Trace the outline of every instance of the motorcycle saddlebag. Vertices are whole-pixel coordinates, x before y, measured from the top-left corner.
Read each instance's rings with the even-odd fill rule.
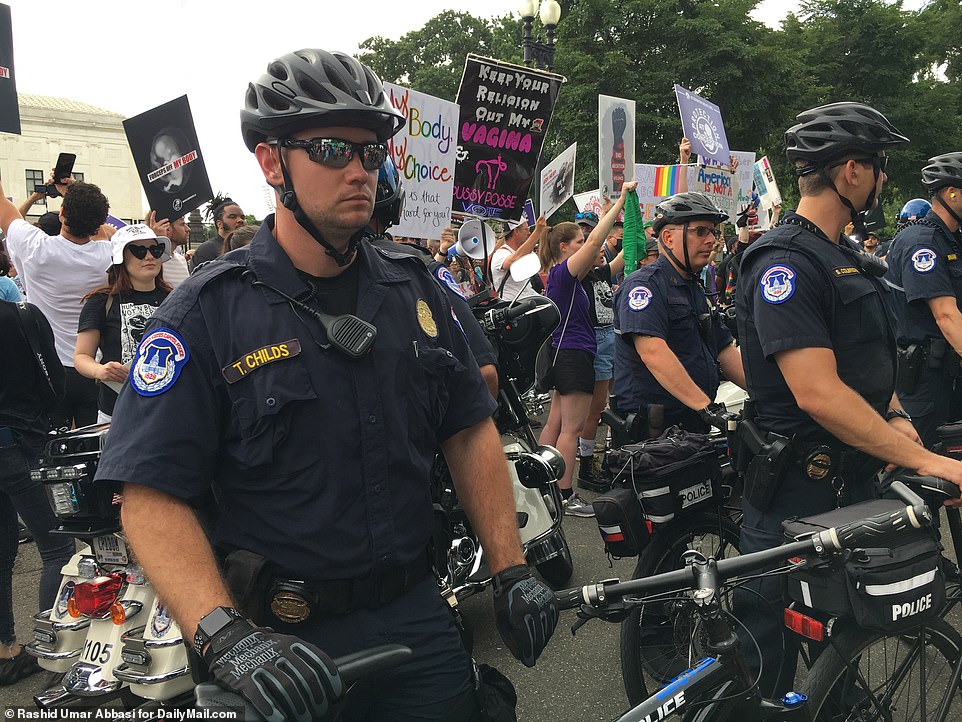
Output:
[[[644,519],[638,497],[632,488],[624,486],[617,486],[600,495],[592,503],[596,521],[606,550],[612,557],[627,557],[639,555],[648,544],[651,533],[650,523]]]
[[[890,547],[858,549],[829,563],[793,572],[787,576],[787,592],[790,599],[827,614],[853,618],[861,627],[887,633],[900,631],[924,623],[940,613],[945,600],[945,582],[940,554],[941,548],[933,529],[907,527],[892,537]],[[806,518],[785,520],[782,525],[788,541],[806,538],[815,533],[859,519],[904,508],[904,501],[880,499],[852,505]]]

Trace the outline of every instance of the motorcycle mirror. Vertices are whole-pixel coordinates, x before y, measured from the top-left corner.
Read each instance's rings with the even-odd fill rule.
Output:
[[[510,267],[509,271],[512,279],[516,282],[522,282],[540,272],[541,268],[540,260],[537,254],[533,252],[513,262]]]

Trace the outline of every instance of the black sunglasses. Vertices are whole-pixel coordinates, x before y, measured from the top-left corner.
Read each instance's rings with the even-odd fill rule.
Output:
[[[126,247],[136,259],[141,260],[145,259],[148,252],[156,259],[161,258],[166,249],[164,245],[160,244],[156,244],[148,247],[149,246],[130,244]]]
[[[878,155],[860,158],[852,158],[855,162],[865,164],[871,165],[876,168],[881,172],[886,172],[889,159],[889,156],[876,156]],[[830,165],[826,168],[830,169],[841,166],[848,162],[848,160],[844,160]]]
[[[582,213],[580,212],[575,215],[576,222],[578,220],[588,220],[597,222],[599,219],[598,215],[592,212],[586,212]]]
[[[368,171],[378,170],[387,158],[388,152],[386,144],[377,142],[357,143],[335,138],[312,138],[307,140],[284,139],[281,143],[282,147],[293,148],[301,148],[306,150],[311,161],[328,167],[340,169],[347,166],[357,152],[360,156],[362,167]]]
[[[696,235],[699,239],[703,239],[710,235],[716,238],[718,238],[720,234],[719,228],[714,226],[710,227],[696,226],[698,227],[689,227],[688,230]]]

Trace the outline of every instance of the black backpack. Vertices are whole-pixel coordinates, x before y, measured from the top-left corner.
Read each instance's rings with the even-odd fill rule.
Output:
[[[65,371],[56,352],[52,330],[44,314],[34,305],[22,301],[16,302],[18,323],[31,354],[35,361],[40,378],[39,388],[41,409],[45,412],[51,412],[63,398],[65,391]]]

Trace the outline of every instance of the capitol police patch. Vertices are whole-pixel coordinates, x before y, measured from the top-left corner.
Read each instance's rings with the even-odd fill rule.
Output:
[[[794,280],[796,273],[790,268],[783,265],[773,265],[766,269],[760,280],[760,287],[763,299],[770,304],[780,304],[790,299],[796,289]]]
[[[652,296],[650,289],[644,286],[639,286],[634,288],[629,292],[628,301],[629,308],[634,311],[641,311],[648,307]]]
[[[175,332],[166,328],[157,328],[144,337],[139,346],[129,374],[129,381],[134,390],[142,396],[156,396],[168,390],[176,380],[189,358],[189,351],[183,339]]]
[[[435,275],[442,283],[459,296],[463,298],[465,297],[461,289],[458,285],[449,269],[440,265],[435,269]]]
[[[927,273],[932,271],[936,265],[936,254],[933,250],[926,248],[921,248],[911,255],[913,268],[920,273]]]

